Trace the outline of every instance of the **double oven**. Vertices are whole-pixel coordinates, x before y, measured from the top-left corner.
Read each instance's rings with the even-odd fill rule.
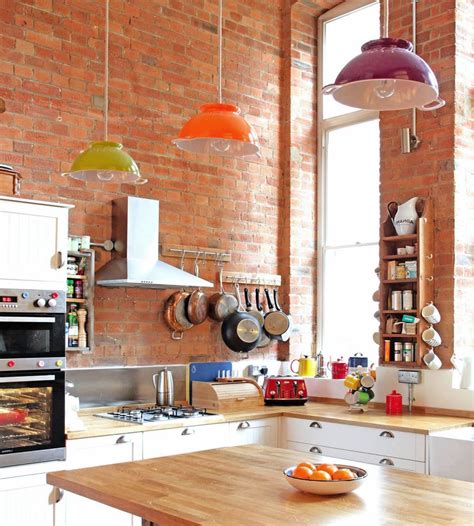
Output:
[[[65,398],[65,291],[0,289],[0,467],[46,461],[63,460],[65,456],[64,402]]]

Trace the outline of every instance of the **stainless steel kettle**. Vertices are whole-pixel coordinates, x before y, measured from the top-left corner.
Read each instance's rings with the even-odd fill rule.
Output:
[[[166,367],[158,373],[153,376],[153,384],[156,390],[156,404],[162,406],[174,405],[174,386],[172,373]]]

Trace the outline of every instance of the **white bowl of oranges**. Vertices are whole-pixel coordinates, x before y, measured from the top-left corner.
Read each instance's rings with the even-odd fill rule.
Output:
[[[321,495],[333,495],[347,493],[359,488],[363,483],[367,476],[367,472],[363,469],[357,467],[345,465],[325,464],[316,465],[309,462],[301,462],[300,464],[288,468],[283,471],[285,477],[289,484],[300,491]]]

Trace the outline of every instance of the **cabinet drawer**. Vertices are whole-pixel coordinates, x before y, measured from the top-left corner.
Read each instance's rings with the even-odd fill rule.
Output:
[[[144,433],[143,442],[143,459],[187,453],[227,446],[228,430],[227,424],[213,424],[211,425],[205,425],[184,427],[154,431]]]
[[[66,447],[67,455],[65,469],[73,469],[105,465],[142,459],[142,433],[130,433],[121,435],[113,435],[101,437],[78,439],[67,441]]]
[[[287,418],[287,440],[292,441],[308,443],[318,446],[324,446],[379,455],[386,455],[425,463],[425,436],[414,433],[389,430],[382,428],[368,427],[335,423],[315,420]]]
[[[236,422],[231,422],[229,425],[229,441],[228,445],[232,446],[248,444],[259,444],[273,447],[277,447],[278,441],[278,418],[263,418],[265,419],[248,420],[244,420]]]
[[[316,455],[313,461],[317,462],[318,456],[332,457],[349,461],[361,462],[395,468],[408,471],[420,473],[425,473],[425,463],[416,461],[366,453],[351,451],[323,446],[315,446],[311,444],[289,441],[286,448]]]

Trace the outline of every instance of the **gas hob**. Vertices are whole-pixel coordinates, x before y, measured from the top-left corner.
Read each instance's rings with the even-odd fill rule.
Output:
[[[103,413],[97,413],[95,416],[106,418],[118,421],[127,422],[135,424],[148,424],[175,420],[186,419],[192,420],[212,416],[219,416],[212,413],[208,413],[206,409],[184,406],[160,406],[157,405],[148,407],[125,406],[121,407],[114,411]]]

